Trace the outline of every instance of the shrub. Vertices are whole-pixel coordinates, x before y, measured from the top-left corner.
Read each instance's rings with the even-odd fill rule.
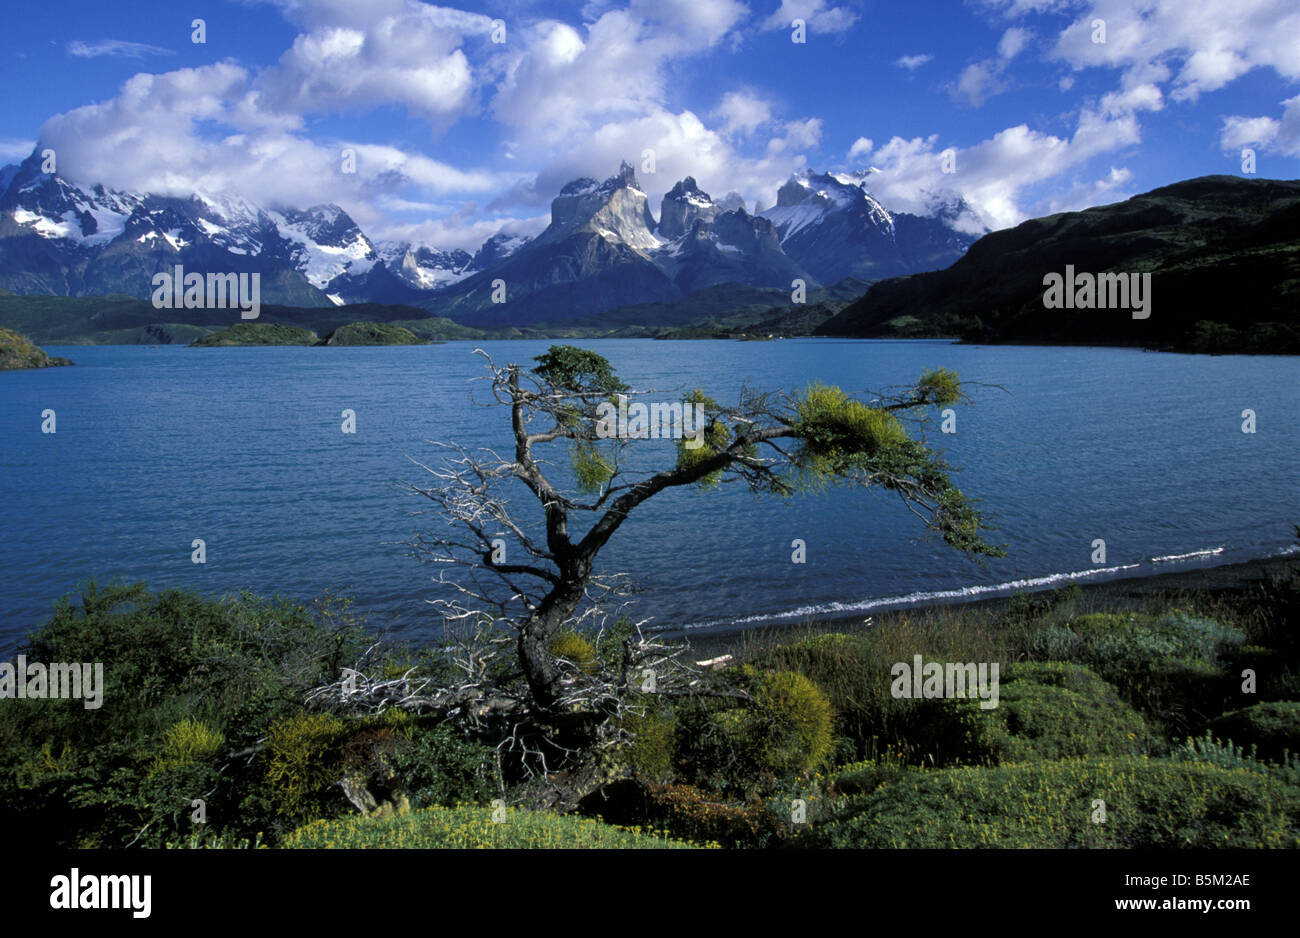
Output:
[[[415,732],[410,742],[396,748],[393,759],[396,780],[414,808],[469,803],[483,804],[497,795],[495,751],[488,746],[462,738],[449,725],[441,724],[432,729]]]
[[[865,752],[866,742],[875,736],[899,739],[912,714],[906,706],[907,702],[894,699],[889,693],[890,677],[888,655],[878,654],[873,644],[862,637],[828,633],[794,643],[764,649],[754,656],[753,663],[758,667],[794,671],[807,677],[827,695],[836,716],[835,731],[857,742],[858,754]]]
[[[816,841],[823,846],[881,848],[987,847],[1042,848],[1085,847],[1139,848],[1300,846],[1300,789],[1258,772],[1138,756],[1122,756],[1039,763],[1023,763],[992,768],[963,767],[918,773],[852,802],[853,816],[815,828]],[[1105,801],[1106,823],[1092,822],[1097,799]]]
[[[571,630],[562,630],[553,637],[549,646],[550,653],[558,658],[563,658],[582,668],[591,665],[596,659],[595,648],[587,638]]]
[[[725,673],[725,680],[748,692],[752,702],[742,706],[729,705],[725,698],[688,698],[678,705],[676,741],[678,775],[686,781],[722,792],[770,790],[780,777],[807,772],[825,762],[833,746],[833,712],[825,694],[805,677],[793,672],[762,672],[748,665]]]
[[[1149,732],[1141,716],[1119,697],[1114,688],[1085,667],[1064,663],[1020,663],[1009,666],[999,684],[998,706],[983,710],[977,697],[938,701],[932,710],[935,717],[913,735],[913,744],[934,755],[936,764],[974,763],[989,764],[1035,760],[1053,760],[1087,755],[1130,753],[1145,746]]]
[[[31,634],[23,651],[31,661],[104,661],[104,707],[88,712],[79,700],[11,701],[0,709],[0,802],[13,809],[9,835],[61,846],[161,846],[163,838],[184,837],[195,793],[208,793],[208,827],[250,834],[273,829],[274,817],[261,761],[240,760],[219,766],[211,734],[222,732],[226,749],[239,750],[265,737],[271,724],[299,711],[304,692],[332,677],[366,648],[355,622],[337,614],[337,603],[328,601],[311,610],[284,598],[263,599],[244,593],[215,600],[184,589],[151,592],[141,585],[91,583],[76,596],[60,599],[51,617]]]
[[[282,847],[304,849],[338,848],[423,849],[655,849],[692,847],[654,831],[615,827],[593,819],[506,808],[499,811],[494,822],[494,809],[489,807],[461,806],[425,808],[405,815],[382,818],[355,817],[318,821],[296,830],[284,839]]]
[[[1287,755],[1300,756],[1300,700],[1262,703],[1221,715],[1209,723],[1209,729],[1215,737],[1254,750],[1258,757],[1281,762]]]
[[[1175,610],[1159,616],[1131,613],[1098,613],[1079,616],[1069,623],[1069,628],[1080,639],[1072,654],[1114,685],[1135,705],[1168,725],[1176,735],[1201,728],[1206,719],[1220,712],[1230,699],[1231,684],[1222,666],[1245,642],[1245,633],[1214,621]],[[1039,642],[1061,644],[1067,640],[1059,634],[1044,636]]]
[[[632,734],[632,740],[622,748],[620,755],[632,772],[652,782],[667,782],[673,778],[676,752],[677,719],[672,710],[647,706],[643,714],[629,712],[621,721],[623,729]]]
[[[340,747],[347,728],[342,720],[331,714],[312,714],[302,713],[276,723],[271,728],[267,742],[268,760],[266,779],[274,793],[274,800],[279,814],[287,819],[301,821],[320,816],[325,807],[327,793],[341,777],[341,756]]]
[[[773,832],[773,826],[762,805],[729,803],[710,796],[693,786],[677,784],[647,787],[645,817],[648,823],[665,829],[677,837],[701,844],[716,843],[726,847],[751,847],[764,845]]]
[[[824,763],[833,745],[833,710],[827,697],[812,681],[797,672],[782,671],[764,675],[760,680],[756,696],[757,708],[748,714],[747,735],[761,741],[757,747],[759,768],[779,775],[807,772]]]
[[[1286,753],[1278,761],[1268,761],[1257,758],[1253,751],[1249,755],[1241,746],[1217,741],[1208,729],[1204,737],[1188,737],[1182,744],[1171,749],[1170,757],[1177,760],[1206,763],[1226,768],[1251,770],[1269,775],[1296,787],[1300,787],[1300,756]]]
[[[171,726],[165,736],[162,748],[154,763],[154,771],[161,771],[189,764],[196,761],[204,761],[215,755],[224,744],[224,735],[200,721],[185,719]]]

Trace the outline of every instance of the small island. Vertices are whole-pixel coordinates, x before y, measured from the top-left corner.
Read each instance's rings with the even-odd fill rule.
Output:
[[[354,322],[336,328],[321,339],[315,331],[301,327],[277,323],[249,323],[241,322],[202,337],[191,343],[190,347],[269,346],[360,346],[428,344],[428,340],[420,337],[407,328],[386,323],[366,322]]]
[[[14,331],[0,327],[0,370],[12,370],[38,368],[57,366],[71,366],[73,362],[65,358],[49,355],[22,335]]]
[[[407,328],[389,323],[365,322],[355,322],[340,327],[327,336],[323,344],[331,346],[415,345],[428,344],[428,340],[420,337]]]
[[[214,333],[207,334],[190,343],[190,347],[259,346],[309,346],[321,344],[319,337],[314,331],[305,328],[275,323],[250,323],[240,322]]]

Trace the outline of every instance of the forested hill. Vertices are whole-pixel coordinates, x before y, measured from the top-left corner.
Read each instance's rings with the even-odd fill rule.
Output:
[[[1300,353],[1300,181],[1241,178],[1217,175],[1189,179],[1115,204],[1039,218],[984,236],[959,260],[944,270],[884,280],[815,331],[820,335],[865,337],[952,336],[983,343],[1128,345],[1192,351]],[[1132,308],[1046,308],[1044,279],[1049,273],[1065,274],[1068,264],[1078,274],[1150,273],[1150,309],[1147,318],[1134,318]]]

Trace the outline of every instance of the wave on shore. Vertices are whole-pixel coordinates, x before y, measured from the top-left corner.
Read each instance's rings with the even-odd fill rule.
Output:
[[[835,601],[806,605],[788,610],[755,614],[732,619],[718,619],[671,627],[672,631],[692,633],[713,630],[730,630],[753,625],[763,625],[817,618],[834,618],[898,607],[921,606],[986,599],[1025,590],[1041,590],[1099,577],[1113,576],[1117,578],[1130,571],[1151,565],[1200,560],[1224,554],[1226,547],[1220,546],[1180,554],[1152,557],[1147,561],[1018,579],[995,584],[977,585],[945,590],[918,591],[907,594],[848,602]],[[1290,545],[1258,557],[1245,559],[1268,560],[1300,552],[1300,545]],[[1228,563],[1245,562],[1231,559]]]

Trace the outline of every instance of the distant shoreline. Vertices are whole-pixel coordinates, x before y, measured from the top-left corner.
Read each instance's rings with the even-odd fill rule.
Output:
[[[901,618],[925,616],[945,607],[958,606],[966,610],[984,610],[993,615],[1006,608],[1015,594],[992,597],[947,601],[893,608],[878,612],[814,615],[797,621],[751,626],[725,626],[698,633],[674,629],[665,630],[664,635],[685,638],[695,656],[702,659],[735,652],[741,645],[772,644],[812,632],[836,632],[851,633],[870,628],[884,627]],[[1187,570],[1178,570],[1132,577],[1120,577],[1098,582],[1061,583],[1056,588],[1078,585],[1084,596],[1132,601],[1170,592],[1243,588],[1265,580],[1271,574],[1281,574],[1300,564],[1300,554],[1290,554]],[[1017,593],[1050,593],[1052,588],[1038,588]]]

